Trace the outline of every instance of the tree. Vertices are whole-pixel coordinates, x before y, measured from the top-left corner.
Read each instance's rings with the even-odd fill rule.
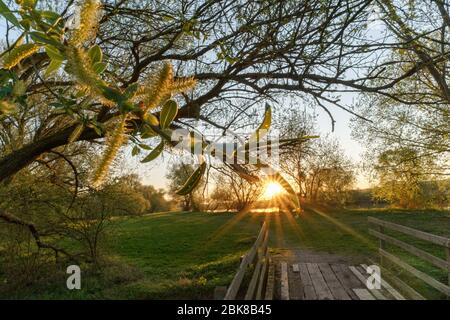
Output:
[[[345,156],[344,152],[336,140],[321,138],[314,141],[312,153],[305,158],[305,168],[304,189],[306,198],[313,202],[322,201],[326,201],[338,204],[346,203],[347,193],[353,185],[355,180],[355,172],[353,163]]]
[[[439,53],[421,50],[422,44],[428,42],[430,29],[436,27],[430,19],[411,42],[410,31],[421,24],[419,20],[406,29],[396,8],[388,1],[377,2],[384,9],[386,21],[397,27],[391,28],[387,37],[373,40],[366,22],[373,8],[370,0],[256,1],[223,0],[219,1],[144,1],[138,0],[113,1],[83,0],[79,16],[74,13],[73,1],[60,2],[53,13],[45,1],[22,1],[2,9],[1,15],[8,21],[0,75],[0,181],[5,181],[56,153],[70,161],[66,153],[74,145],[102,145],[97,163],[88,165],[89,183],[100,188],[115,157],[125,144],[132,145],[131,152],[145,163],[158,157],[165,148],[173,146],[172,134],[178,127],[194,132],[192,127],[199,121],[205,132],[214,127],[222,130],[251,127],[263,112],[265,101],[277,102],[284,97],[309,99],[328,113],[331,105],[355,113],[340,101],[339,92],[364,92],[388,98],[404,104],[403,93],[395,93],[395,89],[415,78],[430,74],[439,97],[447,98],[447,88],[439,78],[447,76],[447,70],[435,73],[445,67],[447,48],[443,39]],[[419,59],[408,66],[401,60],[383,60],[396,49],[407,47]],[[232,162],[231,167],[242,176],[250,177],[247,173],[255,168]],[[0,218],[6,221],[14,220],[10,213],[1,211]],[[407,104],[419,105],[425,102],[412,97]],[[444,21],[446,8],[435,1]],[[431,105],[436,101],[426,100],[425,105]],[[202,146],[211,142],[204,138]],[[284,105],[276,103],[276,107],[282,109]],[[394,37],[400,33],[405,37]]]
[[[450,21],[447,2],[440,0],[435,0],[427,2],[378,0],[379,16],[392,40],[398,42],[398,46],[382,59],[385,72],[391,75],[410,73],[407,78],[388,90],[388,94],[384,96],[367,93],[363,94],[355,110],[373,122],[355,120],[353,135],[367,146],[367,157],[369,161],[393,149],[414,149],[418,156],[434,160],[433,173],[444,176],[436,179],[444,179],[448,175],[449,147],[450,143],[449,136],[450,129],[449,112],[450,95],[448,66]],[[372,82],[379,83],[381,79],[373,79]]]
[[[397,206],[408,208],[415,208],[426,205],[428,201],[427,196],[423,187],[422,183],[430,179],[431,176],[428,172],[429,168],[433,167],[433,159],[428,159],[419,155],[416,150],[407,148],[402,148],[384,151],[378,158],[375,168],[376,175],[379,180],[379,185],[374,190],[374,196],[379,199],[385,200]]]
[[[301,142],[283,149],[280,155],[280,167],[282,172],[293,181],[299,195],[313,202],[321,201],[342,204],[346,202],[347,198],[347,193],[353,185],[355,178],[355,171],[351,162],[345,155],[338,142],[327,137],[321,137],[314,134],[317,131],[315,118],[305,111],[299,112],[295,108],[281,117],[277,125],[281,138],[288,136],[302,138]]]
[[[364,21],[370,13],[371,1],[359,0],[308,1],[301,5],[296,1],[216,1],[145,2],[132,0],[116,2],[105,1],[99,11],[99,3],[94,0],[85,0],[80,21],[84,28],[62,29],[69,18],[71,1],[59,5],[60,13],[50,13],[38,10],[32,2],[23,2],[20,9],[21,17],[9,12],[3,14],[9,21],[7,59],[2,75],[4,89],[1,110],[11,122],[11,111],[18,108],[18,112],[38,116],[36,110],[44,109],[48,115],[38,121],[39,125],[28,131],[23,145],[4,155],[0,162],[0,180],[6,179],[34,161],[43,153],[75,141],[91,141],[109,136],[107,152],[97,178],[105,174],[105,168],[126,138],[142,147],[138,137],[154,135],[149,128],[167,139],[167,135],[156,126],[154,116],[160,116],[154,107],[164,103],[166,95],[154,95],[155,78],[176,75],[167,90],[177,94],[193,86],[193,80],[179,78],[179,73],[194,76],[198,83],[196,91],[179,99],[180,111],[173,117],[177,125],[199,119],[209,125],[222,129],[249,123],[248,112],[261,99],[271,99],[291,93],[295,96],[307,96],[327,110],[327,103],[352,111],[340,104],[334,93],[344,87],[357,91],[378,92],[385,96],[387,90],[411,75],[415,70],[392,76],[380,71],[376,73],[369,67],[374,65],[366,58],[371,49],[375,52],[391,50],[395,45],[383,41],[377,49],[372,42],[361,40],[368,31]],[[350,78],[348,70],[357,67],[367,73]],[[383,80],[383,84],[368,85],[366,81],[374,75]],[[67,61],[66,72],[49,74]],[[18,34],[22,40],[27,34],[32,41],[19,47]],[[174,70],[169,66],[162,67],[162,61],[173,61]],[[89,89],[89,96],[78,90],[79,86]],[[149,89],[143,97],[137,87]],[[31,123],[37,118],[26,116]],[[28,21],[21,25],[20,18]],[[39,8],[47,9],[43,3]]]
[[[262,193],[262,183],[252,183],[247,180],[226,166],[215,167],[218,174],[215,179],[215,190],[213,191],[212,198],[217,200],[219,204],[224,205],[227,210],[234,209],[239,212],[249,210],[254,202],[256,202]]]
[[[299,195],[304,195],[305,193],[306,165],[305,161],[314,151],[314,139],[319,137],[314,135],[316,121],[314,117],[308,114],[306,110],[300,111],[293,109],[281,116],[276,125],[276,126],[280,132],[280,138],[291,137],[310,137],[313,139],[307,139],[301,140],[301,142],[283,150],[280,155],[280,161],[279,165],[283,173],[291,179],[295,184]]]

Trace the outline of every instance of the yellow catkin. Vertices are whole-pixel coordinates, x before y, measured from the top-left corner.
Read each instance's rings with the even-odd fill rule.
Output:
[[[123,116],[121,120],[118,124],[115,129],[109,137],[107,137],[107,147],[103,155],[99,165],[96,170],[93,177],[92,183],[95,188],[101,185],[109,170],[110,166],[112,162],[116,156],[120,148],[123,144],[125,139],[125,129],[127,118],[126,116]]]
[[[146,113],[150,110],[156,107],[160,104],[162,98],[167,95],[171,93],[171,89],[173,81],[173,69],[171,63],[165,63],[156,77],[150,80],[150,83],[146,87],[142,101],[143,101],[145,106],[144,113]]]
[[[90,58],[86,52],[82,49],[74,47],[69,46],[66,50],[66,54],[68,63],[68,67],[71,74],[75,77],[77,81],[81,86],[89,91],[92,95],[102,96],[102,93],[99,87],[103,82],[95,72],[92,67],[92,63]]]
[[[39,50],[39,46],[35,44],[29,43],[27,44],[23,44],[16,47],[10,51],[8,55],[4,58],[3,63],[3,67],[6,69],[10,69],[14,67],[20,63],[23,60],[37,52]]]
[[[97,31],[99,16],[100,6],[100,2],[97,0],[85,0],[82,5],[80,10],[79,23],[76,30],[75,29],[69,41],[72,45],[77,46],[82,46],[86,42],[93,39],[95,36]]]
[[[185,92],[191,89],[196,85],[196,81],[194,78],[190,77],[188,78],[180,78],[173,82],[172,86],[171,87],[171,93],[174,94]]]

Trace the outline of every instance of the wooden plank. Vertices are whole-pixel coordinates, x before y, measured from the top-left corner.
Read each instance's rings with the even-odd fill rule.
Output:
[[[251,300],[254,298],[256,290],[262,269],[263,265],[263,260],[266,255],[267,251],[268,237],[268,232],[267,230],[265,231],[264,240],[260,248],[258,248],[257,253],[257,261],[254,272],[253,274],[250,282],[244,299],[247,300]]]
[[[369,217],[368,220],[371,223],[388,228],[389,229],[397,231],[426,241],[439,245],[450,248],[450,238],[445,237],[432,234],[401,225],[371,217]]]
[[[307,268],[306,263],[300,263],[299,266],[300,277],[301,279],[304,291],[304,295],[305,300],[316,300],[317,298],[313,284]]]
[[[340,282],[352,300],[357,300],[358,298],[354,292],[352,288],[356,288],[361,285],[359,281],[354,277],[352,271],[351,273],[347,266],[340,264],[333,264],[330,266],[333,271]]]
[[[355,266],[350,266],[349,268],[358,279],[367,287],[366,278]],[[381,293],[381,290],[373,289],[374,290],[370,290],[370,292],[376,299],[381,300],[387,300],[385,296]]]
[[[258,279],[260,274],[262,265],[262,261],[260,260],[258,260],[257,264],[256,264],[254,272],[252,276],[248,287],[245,295],[244,300],[252,300],[254,296],[256,290],[257,282]]]
[[[255,297],[256,300],[261,300],[262,296],[262,292],[264,287],[267,273],[268,261],[269,258],[267,252],[266,255],[263,259],[263,264],[262,269],[258,283],[257,289]]]
[[[393,244],[398,247],[438,267],[447,271],[450,265],[446,261],[435,256],[429,253],[415,247],[400,240],[394,238],[388,235],[382,234],[377,231],[370,229],[369,233],[389,243]]]
[[[448,277],[448,286],[450,286],[450,248],[446,248],[446,253],[447,263],[448,269],[447,267]]]
[[[376,300],[367,289],[353,289],[354,293],[357,295],[360,300]]]
[[[321,300],[334,300],[334,298],[324,279],[322,274],[319,269],[318,264],[312,263],[306,263],[307,268],[309,273],[318,299]]]
[[[245,256],[240,265],[237,272],[234,277],[229,287],[228,288],[227,293],[224,299],[227,300],[232,300],[236,299],[237,294],[241,285],[247,269],[248,265],[253,262],[257,252],[258,248],[264,239],[266,234],[267,226],[266,222],[264,222],[261,229],[257,239],[250,250]]]
[[[294,272],[299,272],[299,265],[298,264],[294,264],[292,265],[293,271]]]
[[[318,265],[321,272],[329,288],[335,299],[340,300],[351,300],[350,296],[347,293],[345,289],[341,284],[332,270],[329,264],[327,263],[319,263]]]
[[[382,275],[381,278],[381,285],[397,300],[406,300],[403,295],[402,295],[395,289],[391,286],[389,282],[388,283]],[[368,266],[364,264],[360,265],[366,270],[367,270]]]
[[[286,262],[281,262],[281,300],[289,300],[289,291],[288,272],[288,267]]]
[[[265,296],[264,300],[273,300],[274,291],[275,285],[275,266],[271,258],[269,260],[268,277],[267,282]]]
[[[450,287],[440,282],[435,279],[411,266],[403,261],[397,257],[385,251],[386,250],[379,249],[380,254],[388,259],[395,264],[399,266],[412,274],[423,281],[437,290],[445,294],[450,296]]]
[[[405,293],[413,300],[426,300],[426,298],[424,297],[411,287],[393,274],[389,274],[389,279],[400,289]]]

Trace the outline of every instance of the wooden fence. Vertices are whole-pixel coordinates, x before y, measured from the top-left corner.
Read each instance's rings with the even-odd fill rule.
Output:
[[[270,300],[273,298],[274,284],[274,266],[270,258],[268,247],[269,235],[268,223],[264,222],[261,228],[258,236],[255,242],[251,248],[242,259],[239,267],[231,283],[227,289],[224,299],[227,300],[233,300],[238,298],[238,294],[245,292],[244,299],[247,300],[259,300],[263,299]],[[243,281],[246,275],[253,268],[249,284],[247,288],[242,288]]]
[[[377,227],[377,230],[370,229],[368,232],[379,239],[379,252],[382,259],[386,259],[401,268],[407,271],[432,287],[450,297],[450,238],[435,235],[397,224],[369,217],[369,222]],[[415,256],[432,264],[437,267],[446,271],[448,275],[448,285],[441,282],[403,261],[398,257],[393,254],[386,251],[386,243],[394,245]],[[395,238],[385,233],[385,229],[392,230],[412,237],[432,243],[439,246],[442,246],[446,254],[446,260],[435,256],[425,251],[405,242]]]

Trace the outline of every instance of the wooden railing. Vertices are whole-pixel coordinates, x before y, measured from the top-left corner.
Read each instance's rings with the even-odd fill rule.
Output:
[[[257,238],[252,247],[242,259],[239,267],[231,283],[227,289],[224,299],[227,300],[233,300],[237,298],[239,293],[243,290],[242,286],[245,276],[250,268],[253,267],[253,272],[251,276],[250,281],[246,290],[244,298],[246,300],[258,300],[265,299],[269,300],[273,298],[274,267],[270,260],[268,248],[269,232],[268,224],[264,222]]]
[[[368,221],[377,227],[377,230],[370,229],[368,232],[379,239],[379,252],[382,259],[385,258],[399,267],[407,271],[432,287],[450,297],[450,238],[440,236],[421,231],[408,227],[370,217],[369,216]],[[448,275],[448,285],[441,282],[403,261],[398,257],[386,251],[386,242],[400,248],[409,253],[432,264],[437,267],[446,271]],[[439,246],[442,246],[446,254],[446,260],[435,256],[425,251],[385,233],[385,229],[392,230],[422,240],[432,243]]]

